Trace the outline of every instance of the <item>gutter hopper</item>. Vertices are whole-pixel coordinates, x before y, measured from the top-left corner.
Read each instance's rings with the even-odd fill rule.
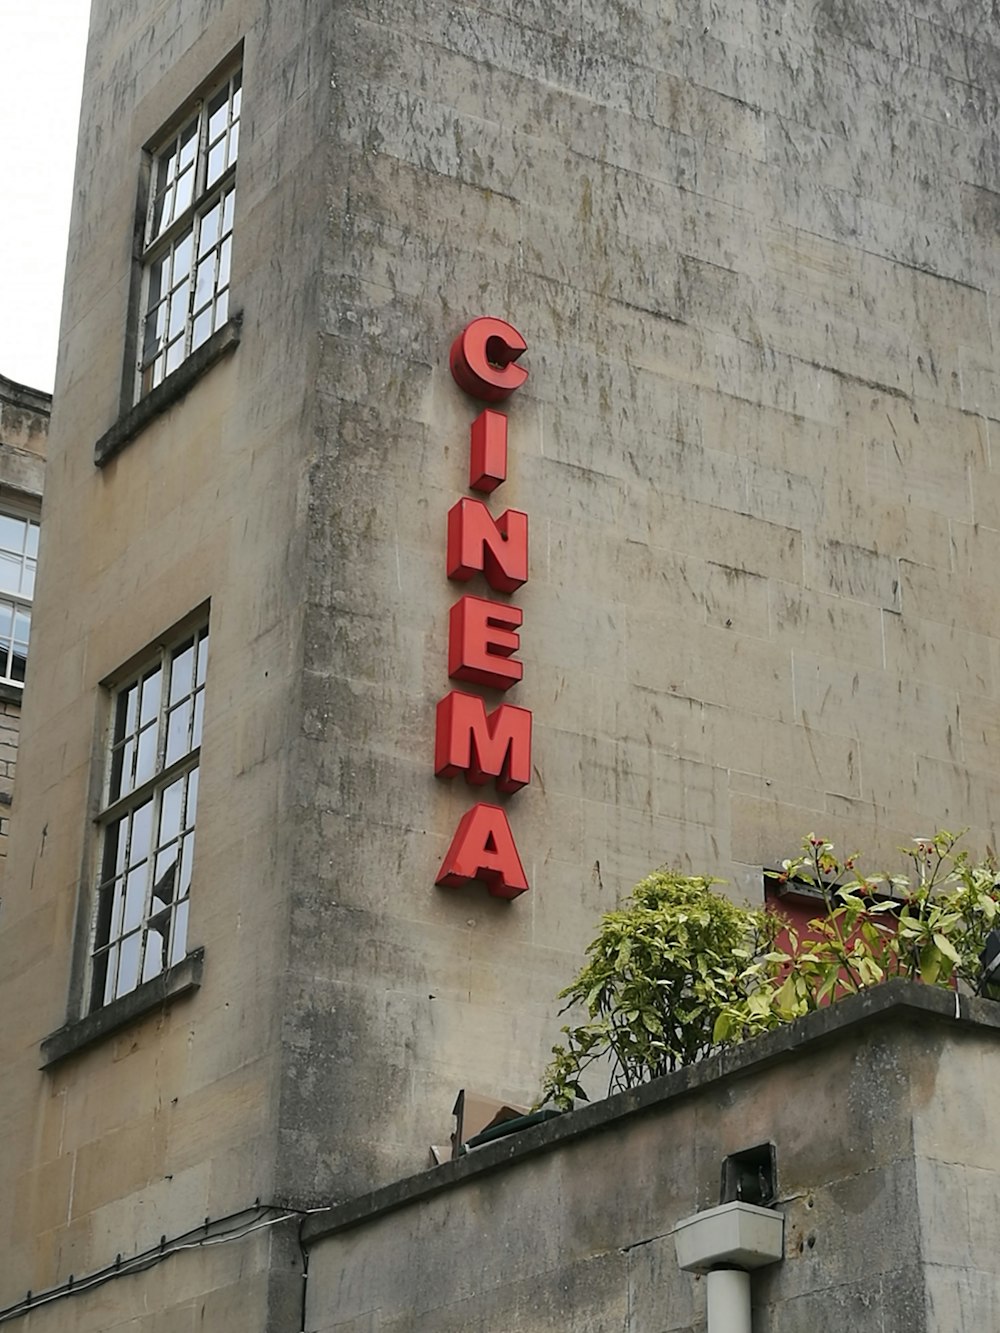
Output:
[[[734,1201],[683,1219],[673,1228],[678,1264],[683,1271],[707,1272],[716,1267],[728,1267],[751,1270],[783,1259],[783,1215],[773,1210],[740,1201]]]

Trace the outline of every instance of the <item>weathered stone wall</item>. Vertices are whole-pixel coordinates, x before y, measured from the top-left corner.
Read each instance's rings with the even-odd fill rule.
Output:
[[[705,1333],[705,1279],[678,1270],[672,1227],[681,1219],[718,1204],[722,1158],[769,1141],[776,1148],[778,1209],[785,1216],[784,1260],[753,1275],[754,1329],[761,1333],[962,1333],[997,1327],[1000,1287],[995,1201],[998,1184],[997,1143],[986,1090],[1000,1073],[1000,1021],[991,1002],[965,1002],[974,1019],[955,1023],[953,997],[894,982],[719,1058],[474,1152],[465,1158],[308,1220],[304,1234],[310,1253],[306,1327],[313,1333],[496,1333],[609,1333]]]
[[[496,5],[359,1],[337,7],[317,453],[310,484],[303,730],[295,776],[299,810],[283,1117],[289,1187],[313,1198],[389,1177],[444,1133],[457,1086],[530,1101],[554,1030],[552,994],[571,976],[596,917],[642,874],[663,861],[724,877],[738,894],[760,897],[760,866],[792,854],[811,829],[891,864],[901,844],[936,827],[968,827],[971,846],[997,845],[997,471],[996,220],[1000,213],[996,111],[997,25],[982,7],[749,1]],[[459,590],[443,577],[445,513],[465,489],[469,423],[479,408],[452,383],[446,353],[456,331],[480,313],[508,317],[527,338],[530,381],[509,400],[511,475],[490,503],[530,513],[531,578],[514,599],[524,609],[524,681],[505,697],[535,711],[535,780],[508,805],[533,892],[510,905],[430,886],[472,790],[432,779],[434,704],[446,691],[447,613]]]

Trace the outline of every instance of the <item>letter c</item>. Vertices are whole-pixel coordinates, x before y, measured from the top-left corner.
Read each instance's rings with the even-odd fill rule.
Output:
[[[450,350],[450,368],[455,381],[465,392],[483,401],[493,403],[503,401],[526,381],[529,372],[514,363],[528,347],[525,340],[511,324],[497,318],[480,317],[468,324],[455,340]]]

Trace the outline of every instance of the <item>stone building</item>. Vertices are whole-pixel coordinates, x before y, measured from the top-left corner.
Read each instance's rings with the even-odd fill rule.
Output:
[[[296,1218],[408,1177],[447,1136],[457,1088],[530,1103],[557,1027],[555,994],[574,971],[597,916],[652,867],[665,862],[723,877],[737,896],[760,899],[762,867],[791,854],[811,828],[882,857],[933,826],[968,827],[970,846],[996,845],[999,497],[997,25],[987,6],[914,0],[629,0],[554,4],[179,0],[135,7],[94,0],[46,488],[46,539],[0,935],[0,1125],[0,1320],[35,1333],[385,1327],[370,1300],[351,1316],[302,1304],[303,1287],[330,1291],[319,1258],[304,1284]],[[483,730],[455,757],[480,701],[517,731],[503,766]],[[510,534],[530,528],[528,580],[519,585],[484,509]],[[452,376],[452,344],[482,316],[511,326],[476,350],[474,325]],[[526,1296],[518,1330],[546,1326]],[[490,379],[528,377],[499,402]],[[864,1174],[865,1156],[821,1167]]]

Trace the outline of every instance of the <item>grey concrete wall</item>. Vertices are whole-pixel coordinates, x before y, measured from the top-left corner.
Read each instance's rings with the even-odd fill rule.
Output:
[[[996,745],[997,340],[996,24],[976,5],[745,2],[487,5],[356,1],[338,6],[333,40],[328,233],[321,306],[316,455],[310,478],[302,729],[294,777],[299,807],[283,1085],[285,1178],[298,1197],[319,1198],[393,1176],[443,1136],[459,1085],[530,1101],[554,1031],[552,994],[572,975],[595,920],[641,875],[663,861],[724,877],[737,895],[760,896],[760,866],[790,855],[812,829],[892,864],[900,844],[935,827],[970,827],[970,846],[997,845]],[[534,710],[536,780],[508,805],[533,891],[510,906],[431,883],[472,791],[432,778],[434,704],[446,691],[447,612],[458,591],[443,578],[444,515],[465,489],[468,424],[478,409],[452,382],[445,358],[455,332],[480,313],[508,317],[528,340],[529,383],[509,401],[511,477],[490,503],[529,511],[532,577],[514,598],[524,610],[524,680],[507,697]]]
[[[310,1219],[304,1231],[310,1252],[307,1333],[558,1333],[704,1333],[705,1279],[678,1270],[671,1228],[683,1218],[718,1203],[722,1156],[770,1141],[777,1147],[778,1207],[785,1217],[785,1259],[753,1276],[754,1330],[758,1333],[970,1333],[997,1326],[1000,1277],[994,1210],[998,1143],[988,1091],[1000,1071],[1000,1020],[988,1002],[966,1002],[965,1020],[955,1023],[953,997],[895,982],[709,1062],[474,1153],[464,1159]]]

